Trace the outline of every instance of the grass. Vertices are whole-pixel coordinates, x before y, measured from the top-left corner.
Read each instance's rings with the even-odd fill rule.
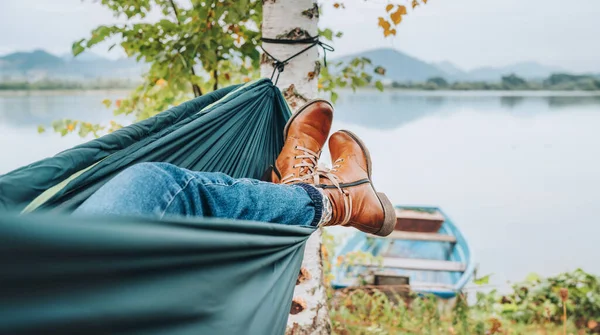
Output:
[[[440,307],[439,300],[433,297],[404,296],[403,300],[396,297],[391,297],[379,291],[367,290],[355,290],[351,292],[337,292],[330,299],[330,315],[334,334],[346,335],[371,334],[399,334],[414,335],[432,334],[468,335],[507,334],[518,335],[533,334],[548,335],[581,334],[571,322],[565,323],[566,331],[562,324],[547,322],[528,324],[507,319],[503,316],[490,311],[482,311],[467,305],[460,298],[449,305]]]

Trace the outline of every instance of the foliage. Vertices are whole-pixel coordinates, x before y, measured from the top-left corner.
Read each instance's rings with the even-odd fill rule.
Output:
[[[134,90],[129,97],[113,104],[115,115],[132,114],[136,120],[141,120],[205,92],[233,83],[246,82],[259,77],[260,55],[258,47],[260,43],[263,1],[255,0],[98,0],[101,4],[112,11],[115,17],[127,19],[125,24],[103,25],[94,29],[89,37],[77,41],[72,45],[73,54],[77,55],[102,43],[111,43],[109,50],[117,47],[122,49],[128,56],[149,64],[150,68],[143,78],[143,83]],[[364,65],[371,62],[366,59],[358,59],[348,64],[337,64],[335,71],[319,65],[320,71],[313,71],[312,76],[320,75],[319,87],[330,95],[332,101],[338,98],[334,88],[343,87],[355,88],[373,84],[382,91],[384,87],[380,81],[374,81]],[[386,17],[379,17],[379,25],[384,27],[384,36],[395,35],[396,27],[407,13],[406,6],[397,3],[394,8],[385,7]],[[342,33],[327,28],[319,31],[321,37],[327,41],[342,37]],[[78,121],[69,123],[61,122],[66,125],[75,125],[75,128],[58,128],[60,132],[74,132],[86,122]],[[151,22],[146,19],[152,10],[160,12],[160,19]],[[341,2],[333,2],[332,9],[343,10],[347,7]],[[412,0],[412,9],[421,3]],[[380,66],[373,70],[377,73],[384,71]]]
[[[446,88],[450,85],[449,84],[444,78],[440,77],[435,77],[428,79],[426,83],[430,83],[435,85],[437,87],[442,88]]]
[[[198,95],[207,90],[218,88],[220,82],[247,81],[255,74],[251,70],[259,67],[260,57],[258,50],[260,33],[257,23],[261,21],[262,9],[262,2],[257,0],[232,0],[206,1],[194,0],[184,5],[173,0],[101,0],[102,4],[112,10],[116,17],[125,17],[129,23],[121,25],[100,26],[93,30],[90,38],[79,40],[73,44],[73,53],[76,55],[104,41],[119,40],[109,48],[119,45],[128,56],[150,64],[150,68],[144,77],[145,81],[116,109],[115,114],[134,113],[139,121],[173,105],[187,100],[192,92]],[[143,21],[153,7],[159,9],[163,17],[156,22],[147,22]]]
[[[580,269],[544,279],[536,275],[530,275],[524,282],[513,285],[511,293],[503,295],[494,290],[486,292],[480,289],[475,292],[475,301],[469,305],[466,294],[462,293],[453,301],[445,301],[432,296],[420,296],[400,289],[393,291],[388,288],[385,292],[372,287],[352,288],[341,290],[328,289],[328,306],[334,334],[438,334],[463,335],[512,334],[516,335],[537,334],[555,335],[600,333],[600,278],[586,273]],[[325,266],[324,270],[328,288],[333,276],[331,270],[333,255],[337,242],[333,235],[323,232]],[[477,285],[488,285],[490,275],[475,279]],[[565,324],[563,316],[565,305],[568,318]]]
[[[368,69],[372,63],[370,59],[363,57],[358,57],[347,63],[337,62],[333,64],[334,69],[330,72],[328,68],[321,69],[321,75],[319,79],[319,89],[325,92],[329,92],[331,101],[334,103],[338,100],[338,93],[336,93],[336,89],[341,88],[351,88],[354,92],[358,88],[370,85],[373,81],[373,76],[368,73]],[[374,82],[375,87],[381,91],[384,90],[383,83],[378,80]],[[379,67],[375,67],[374,72],[381,71],[383,70]]]
[[[501,80],[502,86],[506,89],[520,89],[527,88],[527,82],[525,79],[521,78],[514,74],[511,74],[506,76],[502,76]]]
[[[385,6],[386,15],[378,18],[378,25],[383,31],[384,37],[395,36],[397,32],[396,28],[402,21],[404,16],[408,14],[407,7],[401,4],[394,4],[390,3]],[[426,4],[428,0],[411,0],[410,5],[413,9],[422,4]]]
[[[536,275],[530,275],[526,281],[514,285],[512,294],[499,296],[495,294],[497,306],[508,319],[518,322],[533,323],[550,322],[556,324],[562,323],[563,309],[563,300],[566,300],[567,311],[569,316],[577,326],[582,327],[589,325],[596,325],[591,329],[600,333],[600,326],[596,323],[600,321],[600,278],[587,273],[580,269],[560,275],[543,279]],[[561,289],[569,291],[567,297],[561,297]]]

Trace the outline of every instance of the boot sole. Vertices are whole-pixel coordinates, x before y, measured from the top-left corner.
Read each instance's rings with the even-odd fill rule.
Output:
[[[388,236],[394,231],[397,219],[396,214],[395,208],[385,193],[378,192],[377,195],[382,206],[384,211],[384,222],[380,230],[373,234],[380,236]]]
[[[310,100],[303,105],[297,112],[293,113],[291,117],[286,124],[284,130],[284,140],[287,139],[287,136],[289,128],[291,124],[295,119],[298,115],[299,115],[311,105],[317,102],[323,102],[331,106],[333,110],[333,105],[328,101],[323,99],[317,98],[318,99],[314,99]]]
[[[367,161],[367,171],[371,187],[372,187],[376,194],[384,212],[384,221],[381,227],[374,235],[383,236],[388,236],[394,230],[397,220],[395,212],[395,208],[385,193],[377,192],[371,180],[372,176],[372,163],[369,151],[364,143],[358,136],[351,132],[346,130],[342,130],[339,132],[344,132],[355,140],[359,145],[363,151],[366,157]]]

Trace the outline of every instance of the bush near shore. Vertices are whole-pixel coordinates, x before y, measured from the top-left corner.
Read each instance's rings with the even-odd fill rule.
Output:
[[[527,335],[531,334],[548,335],[569,335],[600,334],[600,277],[587,273],[580,269],[546,278],[531,274],[523,281],[512,285],[509,293],[503,294],[495,289],[490,290],[487,284],[488,276],[474,281],[475,289],[462,293],[453,301],[443,301],[433,296],[421,296],[408,292],[404,287],[395,292],[383,292],[373,287],[366,287],[343,290],[328,289],[328,306],[334,334],[349,335],[372,334],[441,335],[479,335],[498,334]],[[330,268],[335,260],[329,250],[334,250],[334,237],[325,233],[323,250],[326,285],[334,278]]]

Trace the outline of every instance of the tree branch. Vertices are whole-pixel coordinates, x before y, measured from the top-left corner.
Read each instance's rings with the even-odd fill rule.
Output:
[[[174,2],[174,0],[169,0],[170,3],[178,25],[181,26],[178,14],[177,7]],[[192,82],[192,86],[195,98],[196,97],[203,95],[202,94],[200,87],[196,84]],[[195,69],[194,71],[193,64],[190,68],[191,70],[191,74],[196,77]]]

